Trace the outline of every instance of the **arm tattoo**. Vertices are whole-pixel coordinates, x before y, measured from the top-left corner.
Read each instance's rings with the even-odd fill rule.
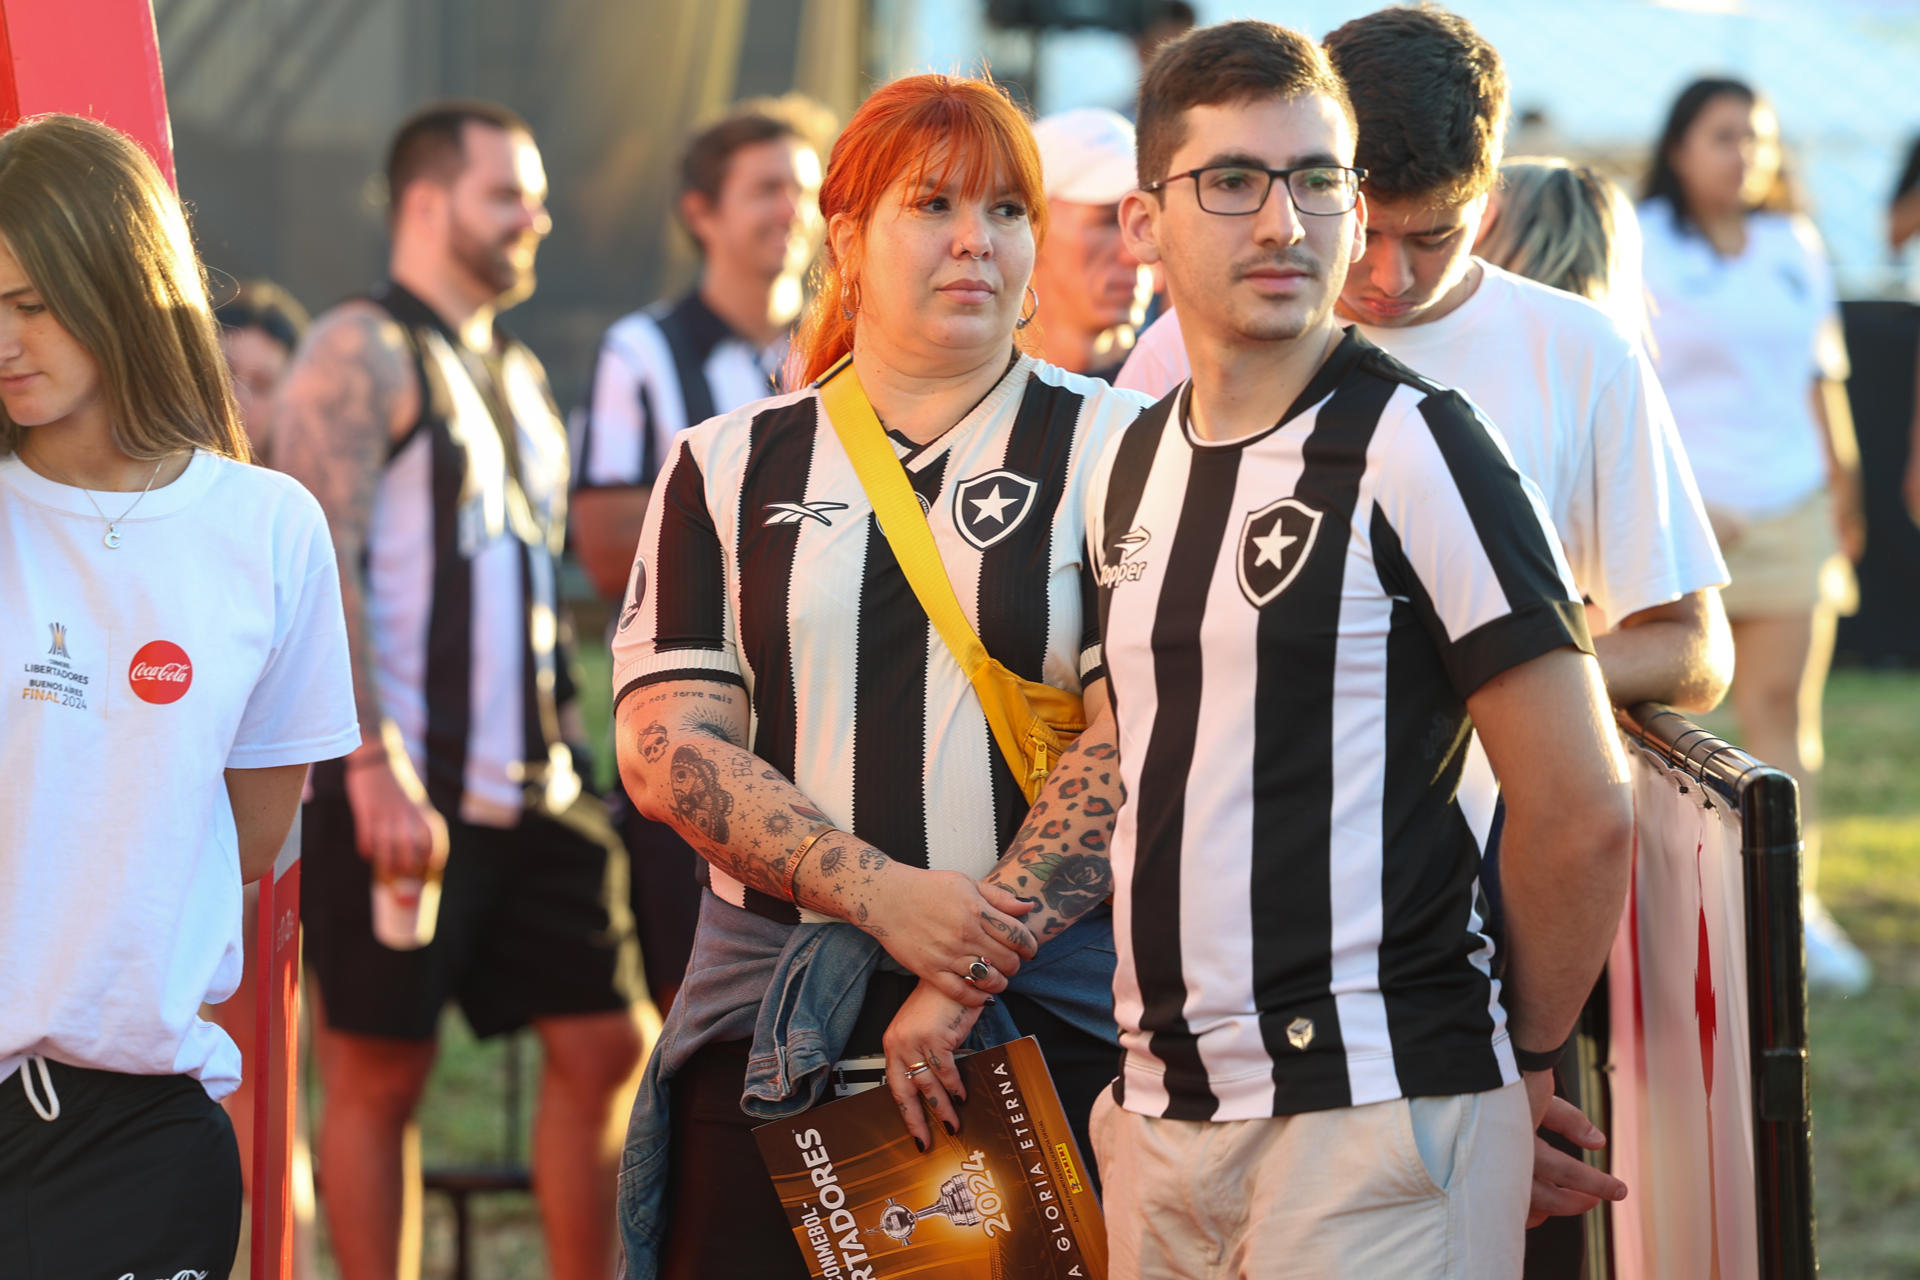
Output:
[[[778,896],[788,894],[787,864],[799,833],[832,819],[745,745],[749,713],[744,691],[713,683],[699,689],[666,683],[633,693],[619,708],[619,757],[623,780],[647,817],[668,821],[713,866],[754,889]],[[893,860],[847,832],[826,836],[799,869],[798,887],[807,907],[866,926]]]
[[[1052,937],[1104,900],[1114,888],[1109,843],[1118,807],[1124,801],[1124,787],[1109,762],[1117,758],[1117,748],[1103,736],[1096,741],[1084,735],[1061,758],[1038,801],[1034,804],[1007,854],[986,879],[1041,904],[1021,922],[1043,940]]]
[[[701,734],[738,746],[744,746],[733,727],[719,717],[705,714],[697,714],[688,718],[687,725],[689,732]]]
[[[1111,892],[1112,878],[1110,861],[1106,857],[1087,854],[1054,854],[1033,864],[1043,875],[1042,892],[1048,906],[1065,916],[1076,917],[1090,909]],[[1091,831],[1082,837],[1082,843],[1097,833]]]
[[[274,467],[295,477],[313,493],[326,514],[336,552],[363,740],[378,741],[382,717],[378,701],[371,630],[367,612],[363,560],[374,501],[385,465],[393,420],[407,401],[418,397],[415,377],[399,327],[370,304],[349,304],[324,317],[310,330],[281,389],[272,446]]]
[[[674,811],[685,821],[717,843],[729,843],[728,816],[734,807],[734,797],[720,785],[719,770],[696,748],[689,744],[678,747],[674,754],[671,775]]]

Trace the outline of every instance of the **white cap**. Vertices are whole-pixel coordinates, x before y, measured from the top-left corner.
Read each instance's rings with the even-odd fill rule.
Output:
[[[1137,185],[1135,161],[1135,133],[1133,125],[1118,113],[1104,108],[1083,107],[1052,114],[1036,122],[1033,129],[1041,157],[1044,189],[1050,199],[1097,205],[1115,204]]]

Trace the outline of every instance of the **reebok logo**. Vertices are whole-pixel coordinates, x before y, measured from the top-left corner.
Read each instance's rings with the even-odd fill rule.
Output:
[[[763,523],[765,527],[784,526],[797,526],[810,519],[829,527],[833,524],[828,513],[846,510],[848,504],[832,501],[811,502],[786,502],[768,503],[763,509],[767,516]]]

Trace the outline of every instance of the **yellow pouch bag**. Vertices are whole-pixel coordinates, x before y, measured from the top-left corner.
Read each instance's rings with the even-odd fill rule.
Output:
[[[817,381],[828,420],[845,449],[899,564],[924,611],[967,677],[984,710],[997,744],[1031,804],[1061,753],[1086,726],[1081,697],[1046,684],[1025,680],[988,654],[954,592],[919,501],[859,381],[849,355]]]

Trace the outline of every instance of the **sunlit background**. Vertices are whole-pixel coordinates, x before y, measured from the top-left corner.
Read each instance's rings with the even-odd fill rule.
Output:
[[[910,71],[989,68],[1040,113],[1086,104],[1128,109],[1139,67],[1126,27],[1155,7],[1151,0],[154,0],[182,192],[193,206],[202,253],[217,274],[277,278],[314,310],[366,288],[385,272],[381,153],[396,122],[416,104],[455,93],[493,98],[517,108],[536,129],[551,182],[555,231],[540,257],[540,290],[505,320],[546,362],[563,410],[578,401],[599,338],[613,318],[692,283],[695,258],[671,217],[674,163],[686,133],[742,97],[805,91],[846,117],[873,83]],[[1511,153],[1557,153],[1592,162],[1637,188],[1647,151],[1678,88],[1701,73],[1745,77],[1775,102],[1789,156],[1849,300],[1920,298],[1920,250],[1897,261],[1887,247],[1885,215],[1892,187],[1920,127],[1920,0],[1458,0],[1455,4],[1503,54],[1514,90]],[[1880,977],[1868,996],[1813,1004],[1816,1164],[1823,1270],[1842,1277],[1920,1277],[1920,1093],[1910,1061],[1920,1010],[1920,800],[1915,791],[1920,675],[1861,669],[1878,664],[1920,666],[1920,536],[1898,508],[1897,475],[1875,460],[1904,445],[1905,423],[1862,422],[1870,508],[1878,512],[1862,574],[1869,606],[1842,631],[1843,669],[1830,689],[1825,895],[1872,959]],[[525,1149],[519,1080],[496,1045],[476,1046],[453,1021],[424,1119],[428,1165],[494,1161]],[[482,1275],[539,1275],[538,1228],[524,1196],[483,1200],[472,1228]],[[1370,0],[1196,0],[1200,21],[1259,16],[1317,35],[1380,6]],[[430,1197],[428,1275],[447,1275],[454,1235],[443,1199]],[[1856,392],[1887,372],[1865,348],[1855,350]],[[605,653],[585,649],[586,688],[605,690]]]

